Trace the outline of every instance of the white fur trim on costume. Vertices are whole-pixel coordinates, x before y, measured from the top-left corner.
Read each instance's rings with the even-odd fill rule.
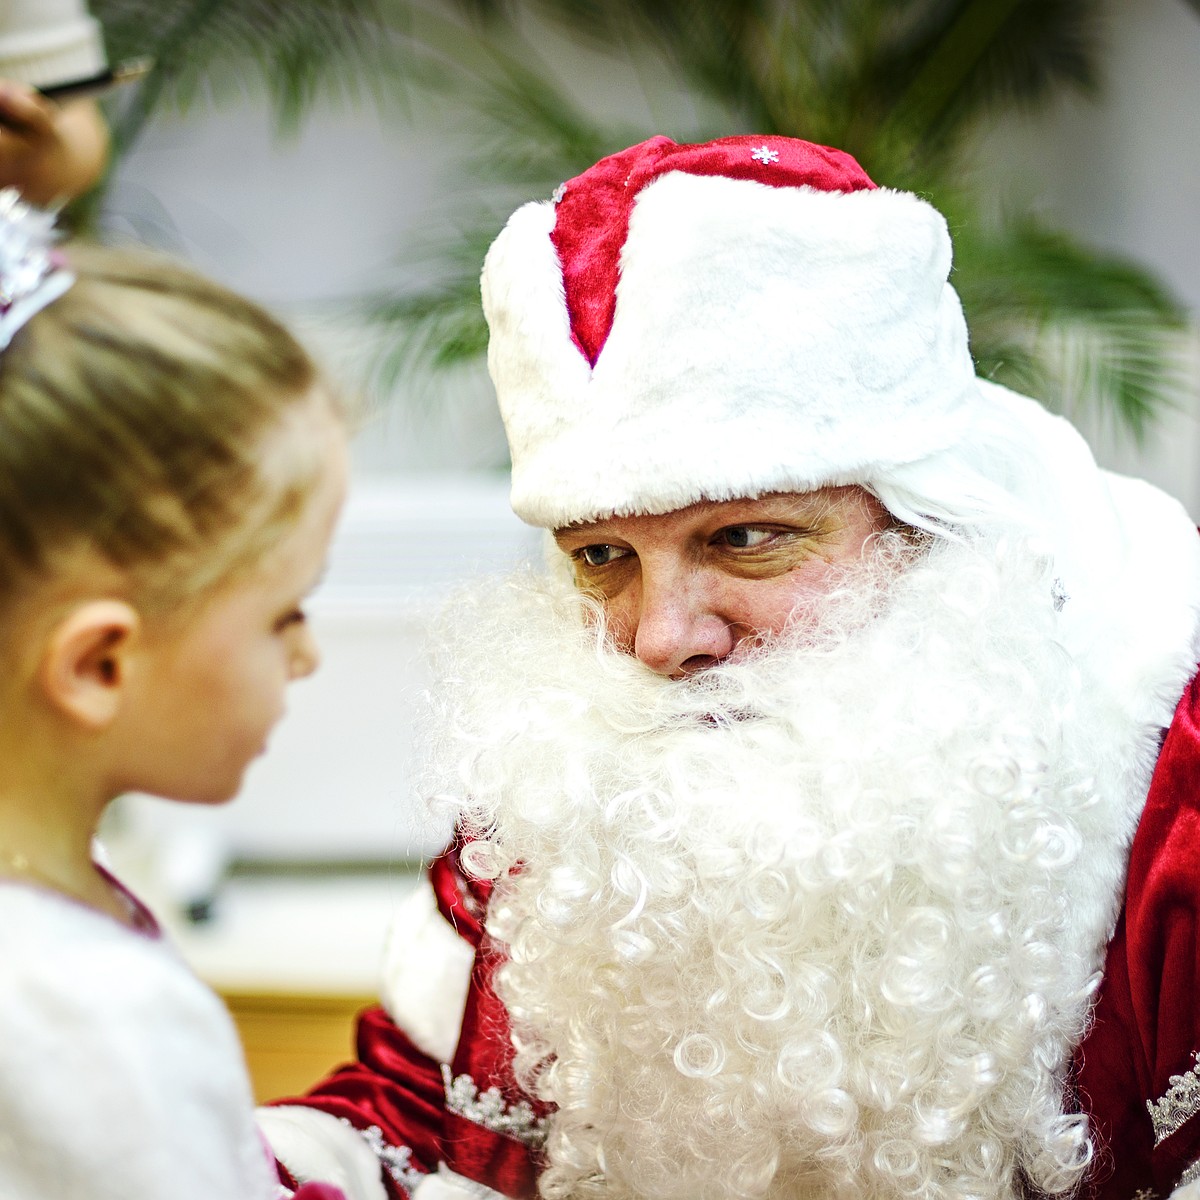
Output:
[[[454,930],[441,913],[428,880],[424,880],[403,902],[391,927],[380,999],[388,1014],[419,1050],[441,1064],[452,1061],[456,1049],[474,960],[474,948]]]
[[[259,1126],[275,1154],[297,1180],[303,1182],[316,1181],[334,1184],[342,1189],[347,1200],[386,1200],[386,1192],[382,1182],[380,1161],[356,1130],[347,1123],[325,1112],[297,1105],[260,1109],[257,1115]]]
[[[56,893],[14,881],[0,881],[0,1109],[0,1194],[7,1200],[86,1197],[90,1200],[130,1200],[134,1197],[170,1197],[174,1200],[210,1200],[214,1197],[265,1200],[275,1195],[275,1173],[255,1128],[251,1092],[237,1035],[225,1006],[163,939],[133,932],[110,917]]]
[[[950,243],[943,216],[915,195],[881,189],[843,194],[672,172],[646,187],[636,201],[623,251],[613,325],[593,370],[571,340],[560,266],[549,236],[555,217],[551,205],[527,205],[516,213],[489,252],[483,275],[484,304],[491,329],[489,360],[513,458],[513,508],[531,524],[555,527],[614,513],[666,512],[694,502],[857,481],[870,471],[922,457],[954,442],[977,391],[961,307],[949,283]]]
[[[1067,420],[1053,415],[1031,399],[981,379],[978,385],[988,430],[977,429],[957,447],[892,474],[920,494],[949,500],[960,481],[951,472],[965,466],[1002,492],[1010,510],[1000,515],[1031,535],[1052,564],[1066,594],[1061,615],[1062,640],[1071,657],[1104,682],[1122,729],[1126,722],[1147,728],[1166,727],[1200,654],[1200,538],[1193,520],[1177,500],[1146,482],[1099,469],[1085,441]],[[1147,787],[1153,760],[1135,766]],[[1000,430],[1008,446],[997,445]]]
[[[436,1174],[427,1175],[417,1187],[413,1194],[413,1200],[504,1200],[503,1194],[460,1175],[441,1164]]]
[[[980,403],[964,438],[948,450],[891,472],[867,476],[864,483],[900,483],[922,496],[953,505],[964,485],[963,470],[995,490],[986,503],[1004,506],[996,516],[1033,536],[1061,579],[1067,596],[1062,612],[1066,648],[1100,670],[1135,722],[1168,725],[1183,686],[1194,672],[1200,645],[1200,539],[1195,522],[1178,501],[1146,482],[1099,469],[1086,442],[1067,419],[1050,414],[1036,401],[984,380],[978,380]]]

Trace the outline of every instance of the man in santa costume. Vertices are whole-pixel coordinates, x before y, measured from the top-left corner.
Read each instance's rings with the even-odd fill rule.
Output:
[[[1069,424],[973,373],[943,217],[917,196],[876,187],[846,153],[782,137],[736,137],[694,147],[656,138],[608,158],[511,218],[482,272],[491,369],[511,444],[514,510],[554,534],[549,570],[488,583],[456,604],[445,632],[430,744],[430,794],[459,813],[461,837],[434,865],[397,938],[380,1006],[361,1019],[358,1061],[263,1117],[265,1129],[295,1177],[336,1181],[355,1197],[768,1198],[1167,1197],[1200,1188],[1200,1022],[1194,845],[1200,844],[1200,700],[1194,680],[1200,631],[1200,536],[1179,505],[1147,484],[1102,472]]]

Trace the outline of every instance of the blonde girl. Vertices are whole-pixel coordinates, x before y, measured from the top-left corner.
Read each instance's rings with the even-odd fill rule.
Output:
[[[337,405],[303,350],[282,327],[253,304],[173,264],[82,246],[50,249],[50,220],[0,192],[0,664],[0,1194],[8,1200],[263,1200],[288,1194],[253,1128],[251,1094],[234,1030],[220,1002],[176,957],[145,908],[92,858],[93,834],[108,803],[135,789],[194,804],[230,800],[281,713],[286,684],[316,669],[317,651],[304,620],[303,600],[319,576],[345,487],[345,436]],[[302,1188],[306,1198],[335,1192]]]

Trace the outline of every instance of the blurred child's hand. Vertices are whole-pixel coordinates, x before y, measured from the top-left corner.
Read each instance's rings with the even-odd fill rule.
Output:
[[[101,176],[107,160],[109,141],[107,125],[93,100],[76,100],[57,105],[24,84],[0,80],[0,187],[16,186],[28,202],[41,206],[68,200],[87,190]]]

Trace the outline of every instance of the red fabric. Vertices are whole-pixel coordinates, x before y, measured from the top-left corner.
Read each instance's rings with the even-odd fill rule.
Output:
[[[277,1160],[274,1160],[277,1179],[288,1191],[292,1200],[346,1200],[343,1190],[333,1185],[316,1181],[301,1185],[291,1174],[284,1165]],[[264,1138],[264,1148],[267,1152],[268,1157],[272,1157],[269,1146],[267,1146]]]
[[[494,972],[503,961],[503,955],[485,935],[475,959],[458,1048],[451,1068],[455,1077],[468,1074],[482,1092],[495,1087],[509,1108],[526,1103],[536,1116],[544,1118],[549,1110],[524,1094],[514,1081],[512,1069],[513,1056],[507,1012],[493,989]],[[479,1127],[455,1113],[446,1113],[447,1164],[455,1172],[483,1183],[507,1196],[523,1199],[535,1196],[537,1175],[541,1167],[541,1158],[528,1144],[509,1137],[482,1136]]]
[[[420,1052],[380,1008],[371,1008],[359,1016],[356,1062],[339,1068],[304,1096],[277,1100],[276,1104],[301,1104],[346,1120],[359,1129],[378,1126],[388,1147],[409,1147],[411,1168],[429,1174],[442,1162],[459,1174],[517,1199],[534,1196],[538,1164],[532,1150],[524,1143],[447,1112],[442,1066]],[[477,952],[456,1056],[450,1065],[453,1076],[468,1075],[481,1093],[495,1086],[510,1106],[526,1099],[512,1080],[507,1014],[490,984],[499,956],[481,926],[491,886],[466,876],[460,865],[462,842],[457,842],[431,865],[430,878],[441,914]],[[380,1172],[391,1200],[408,1200],[403,1184]]]
[[[809,186],[822,191],[849,192],[876,187],[856,161],[843,151],[793,138],[760,135],[729,137],[702,144],[678,144],[662,135],[605,158],[567,183],[556,209],[556,222],[551,238],[560,259],[573,341],[593,367],[612,328],[621,253],[626,240],[631,213],[639,192],[656,178],[671,171],[754,181],[772,186]],[[764,146],[769,153],[755,157],[753,152]]]
[[[458,840],[432,865],[431,879],[441,912],[477,950],[457,1050],[450,1069],[455,1079],[466,1074],[481,1093],[495,1087],[508,1107],[528,1103],[536,1115],[545,1116],[546,1107],[537,1105],[518,1088],[512,1076],[512,1051],[507,1013],[492,987],[494,973],[504,957],[482,927],[492,884],[468,876],[460,866],[464,840]],[[445,1160],[450,1169],[515,1199],[535,1196],[539,1161],[528,1145],[511,1137],[495,1136],[457,1113],[445,1113]]]
[[[484,936],[483,923],[491,890],[491,884],[468,876],[461,867],[461,856],[465,841],[460,835],[430,866],[429,875],[439,910],[462,937],[478,948]]]
[[[381,1007],[362,1012],[358,1022],[356,1062],[340,1067],[304,1096],[276,1100],[274,1104],[301,1104],[346,1120],[359,1129],[378,1126],[387,1145],[412,1149],[411,1167],[428,1174],[445,1158],[441,1137],[444,1111],[444,1089],[439,1065],[416,1049]],[[394,1200],[405,1200],[406,1192],[385,1173],[382,1177]]]
[[[1159,1100],[1169,1091],[1171,1077],[1191,1070],[1200,1041],[1200,1007],[1194,1002],[1200,978],[1200,944],[1197,939],[1200,893],[1200,685],[1194,678],[1179,704],[1161,752],[1131,852],[1124,913],[1109,948],[1093,1026],[1077,1052],[1076,1073],[1082,1107],[1091,1114],[1101,1153],[1090,1192],[1103,1200],[1125,1200],[1142,1190],[1168,1195],[1184,1170],[1200,1157],[1200,1120],[1193,1116],[1156,1148],[1146,1100]]]

